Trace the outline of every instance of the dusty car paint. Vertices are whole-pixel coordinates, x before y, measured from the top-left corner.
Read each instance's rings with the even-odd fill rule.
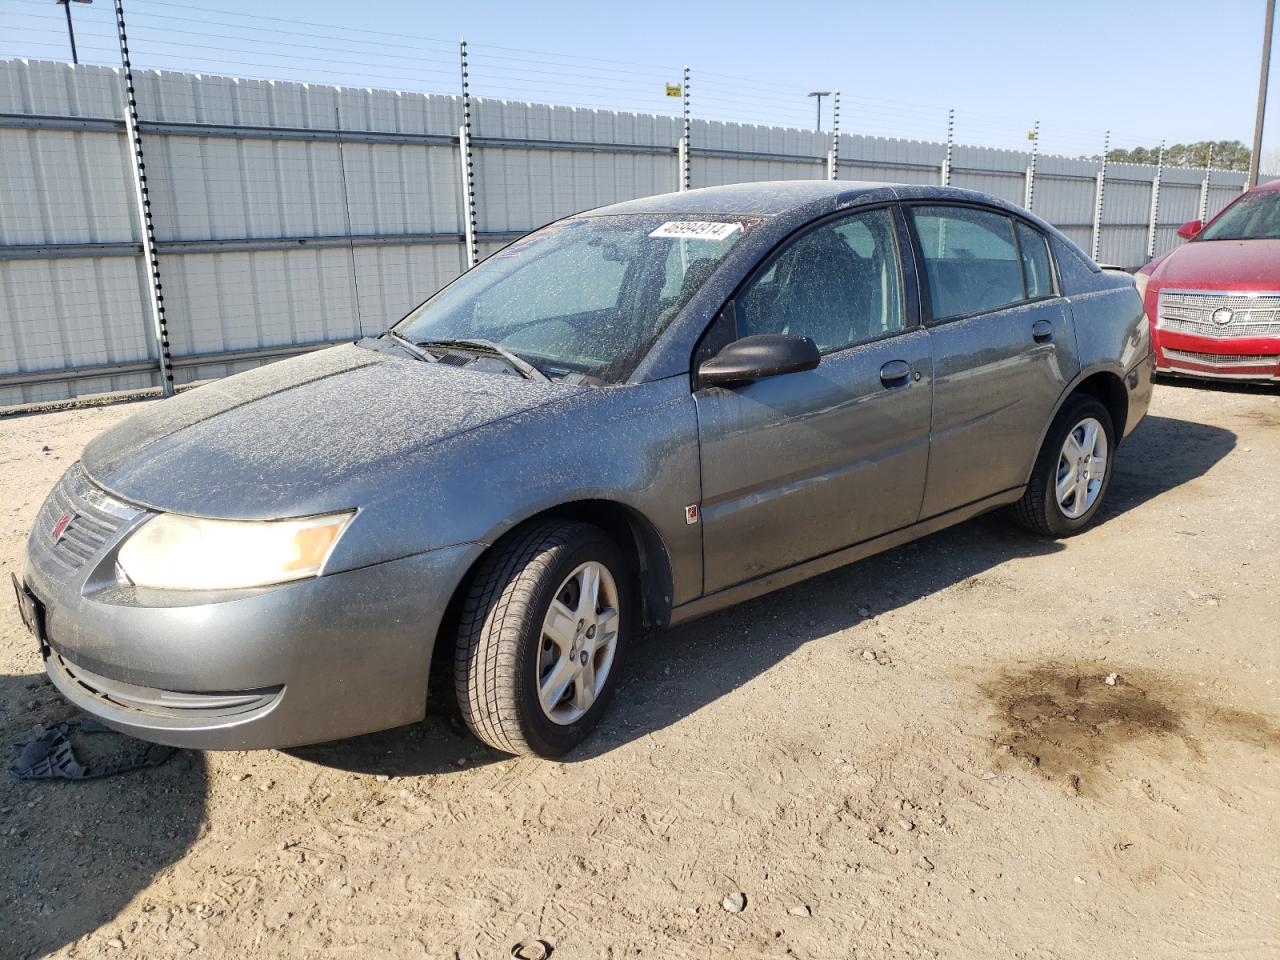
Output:
[[[703,457],[702,517],[706,589],[709,593],[914,523],[918,517],[928,464],[932,360],[927,332],[919,330],[829,355],[815,371],[759,381],[733,389],[711,388],[696,392]],[[905,360],[920,376],[888,391],[878,375],[885,362]]]
[[[734,215],[746,232],[622,384],[598,388],[428,365],[351,344],[251,371],[164,402],[104,433],[86,448],[82,468],[93,485],[135,514],[73,572],[54,560],[49,531],[58,513],[55,493],[32,533],[22,577],[47,610],[49,672],[66,697],[120,729],[163,742],[217,748],[283,746],[369,732],[422,717],[433,650],[450,601],[483,551],[518,524],[552,510],[610,508],[632,535],[642,569],[645,618],[656,626],[688,619],[911,539],[1019,498],[1049,420],[1077,384],[1100,372],[1115,378],[1127,409],[1116,429],[1128,433],[1145,411],[1150,391],[1150,347],[1141,303],[1130,280],[1101,271],[1050,226],[1000,200],[947,188],[792,182],[719,188],[632,201],[582,216],[649,213]],[[1050,235],[1056,256],[1080,257],[1079,275],[1053,298],[971,318],[933,324],[920,302],[913,262],[904,254],[909,321],[904,332],[828,355],[817,369],[735,387],[698,387],[691,359],[705,330],[759,260],[798,229],[830,213],[913,200],[975,203],[1015,214]],[[114,560],[122,541],[150,510],[248,521],[337,511],[357,511],[320,577],[292,584],[216,595],[138,589],[117,579]],[[237,714],[186,708],[169,691],[193,695],[259,690],[261,698]],[[882,366],[903,361],[912,375],[889,391],[880,379]],[[119,700],[154,695],[164,701],[156,709],[121,707]],[[1031,342],[1032,328],[1043,319],[1054,328],[1049,342]]]

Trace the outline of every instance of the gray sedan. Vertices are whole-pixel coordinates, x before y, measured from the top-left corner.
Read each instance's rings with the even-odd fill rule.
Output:
[[[1153,375],[1148,323],[1131,277],[1101,269],[1058,231],[1024,211],[986,195],[940,187],[810,182],[753,184],[690,191],[618,204],[556,222],[497,252],[380,335],[254,370],[161,402],[97,437],[48,497],[30,537],[17,598],[55,684],[71,702],[120,730],[163,743],[210,748],[265,748],[329,740],[409,723],[424,717],[430,670],[450,671],[462,717],[478,737],[499,750],[555,757],[574,747],[598,721],[638,632],[695,618],[1003,506],[1028,529],[1052,538],[1078,533],[1097,517],[1112,479],[1116,449],[1147,411]]]

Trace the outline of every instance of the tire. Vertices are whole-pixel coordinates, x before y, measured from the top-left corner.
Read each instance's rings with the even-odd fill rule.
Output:
[[[579,522],[548,521],[515,532],[497,543],[482,561],[469,588],[460,613],[454,675],[457,699],[464,722],[478,738],[499,751],[520,755],[559,757],[581,742],[599,720],[616,685],[621,656],[632,634],[637,595],[632,568],[614,542],[599,528]],[[592,609],[587,595],[593,569],[604,614]],[[557,616],[551,616],[553,601],[558,601]]]
[[[1111,484],[1116,446],[1114,426],[1107,407],[1094,396],[1077,394],[1068,399],[1053,421],[1037,456],[1025,494],[1013,507],[1014,517],[1021,526],[1033,533],[1050,538],[1065,538],[1082,532],[1097,518]],[[1093,456],[1083,463],[1079,459],[1069,464],[1068,438],[1074,435],[1077,443],[1089,434],[1080,430],[1090,424],[1096,425],[1104,446],[1095,447],[1095,454],[1100,448],[1104,461],[1101,467],[1102,476],[1096,486],[1097,457]],[[1058,497],[1059,478],[1074,489],[1064,498]],[[1076,478],[1073,484],[1069,479],[1074,469]]]

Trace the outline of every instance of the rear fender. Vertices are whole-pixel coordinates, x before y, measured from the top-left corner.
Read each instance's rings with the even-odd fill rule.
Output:
[[[1081,369],[1077,375],[1063,390],[1046,422],[1036,445],[1037,456],[1044,443],[1050,428],[1067,401],[1080,390],[1082,383],[1099,374],[1108,374],[1116,378],[1126,392],[1126,406],[1131,409],[1134,405],[1134,391],[1140,388],[1139,368],[1135,367],[1134,371],[1125,371],[1120,364],[1113,362],[1101,362]],[[1136,421],[1126,413],[1124,423],[1115,425],[1122,438],[1128,435]],[[1034,465],[1034,458],[1027,471],[1028,482]]]

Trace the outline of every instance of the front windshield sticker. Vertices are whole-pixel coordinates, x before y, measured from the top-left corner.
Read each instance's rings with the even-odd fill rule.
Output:
[[[723,240],[740,231],[743,225],[737,223],[698,221],[670,221],[663,224],[648,235],[652,238],[659,238]]]

